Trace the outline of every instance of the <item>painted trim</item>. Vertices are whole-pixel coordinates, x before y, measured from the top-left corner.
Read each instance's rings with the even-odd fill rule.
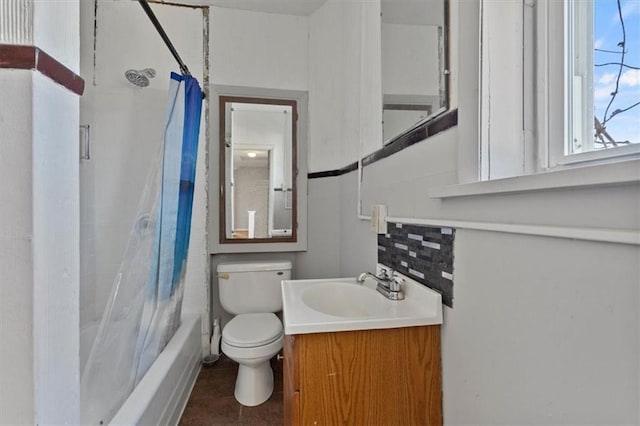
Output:
[[[409,218],[387,217],[386,222],[396,222],[406,224],[426,225],[440,227],[449,227],[459,229],[467,229],[506,233],[551,237],[579,240],[613,243],[631,245],[640,245],[640,231],[630,230],[619,230],[602,228],[598,229],[588,228],[579,228],[552,226],[525,225],[485,222],[479,222],[452,220]]]
[[[340,169],[317,172],[308,173],[308,179],[322,178],[329,177],[335,177],[343,175],[349,173],[358,169],[358,162],[354,162]]]
[[[20,69],[37,71],[76,94],[83,95],[85,84],[84,79],[78,75],[36,46],[26,45],[0,44],[0,69]]]
[[[596,165],[559,169],[525,176],[521,176],[464,184],[452,185],[436,189],[429,194],[429,198],[439,198],[443,199],[468,196],[473,196],[499,194],[509,194],[556,189],[567,189],[615,185],[634,184],[640,183],[640,159],[629,160]]]

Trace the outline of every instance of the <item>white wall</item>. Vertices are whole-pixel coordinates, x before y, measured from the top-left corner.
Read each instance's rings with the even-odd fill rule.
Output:
[[[358,172],[353,172],[342,176],[340,199],[341,213],[340,252],[340,277],[347,277],[356,276],[365,271],[375,272],[377,254],[377,235],[370,230],[370,222],[357,219],[357,208],[358,200],[356,183],[358,178]]]
[[[381,147],[381,135],[367,135],[368,131],[381,121],[380,28],[380,5],[376,2],[355,2],[343,0],[336,0],[327,2],[310,16],[309,33],[309,108],[311,117],[309,139],[309,171],[314,172],[338,169],[358,160],[361,140],[365,147],[363,151],[372,151],[369,146]]]
[[[32,218],[32,155],[31,142],[32,138],[31,115],[31,71],[0,70],[0,91],[3,95],[0,105],[0,114],[4,121],[0,129],[0,176],[3,183],[0,187],[0,289],[0,334],[4,341],[0,348],[0,375],[2,379],[0,389],[0,422],[22,424],[35,423],[33,394],[34,390],[33,347],[33,254],[32,237],[33,233]]]
[[[33,77],[34,96],[32,105],[33,117],[33,230],[34,292],[33,296],[34,316],[34,371],[36,424],[77,424],[79,417],[79,334],[69,330],[78,330],[79,312],[79,210],[78,131],[79,97],[37,72]],[[70,13],[75,8],[69,3]]]
[[[3,182],[0,192],[0,278],[0,333],[4,341],[0,350],[0,424],[79,424],[78,289],[79,285],[78,148],[78,96],[39,73],[32,71],[0,70],[0,115],[2,119],[0,126],[0,170]],[[0,43],[36,44],[73,71],[78,69],[78,1],[68,1],[54,9],[50,2],[11,1],[2,3]],[[42,19],[46,14],[49,18],[45,24]]]
[[[308,26],[306,17],[255,12],[215,7],[211,7],[210,12],[211,21],[210,56],[212,73],[211,82],[216,85],[255,87],[269,89],[308,90],[307,70]]]
[[[382,90],[384,94],[404,95],[415,96],[421,95],[428,96],[439,96],[439,63],[437,55],[426,55],[425,52],[438,52],[438,27],[425,25],[407,25],[382,23]]]
[[[329,1],[310,16],[309,45],[309,106],[310,116],[309,171],[314,172],[339,168],[357,160],[353,153],[345,156],[347,147],[351,147],[358,137],[359,111],[359,87],[354,83],[360,72],[360,64],[357,47],[360,37],[359,17],[354,3],[343,1]]]
[[[307,251],[296,254],[296,268],[297,278],[334,278],[355,276],[365,271],[374,271],[376,266],[377,246],[377,235],[370,231],[370,223],[357,219],[357,172],[353,172],[337,177],[310,179],[309,184],[309,243]]]
[[[43,0],[33,0],[33,44],[40,48],[75,72],[79,72],[79,9],[76,2],[72,1],[68,4]]]
[[[78,148],[77,142],[78,97],[35,71],[4,71],[0,73],[0,89],[5,96],[0,106],[3,122],[0,131],[2,141],[2,177],[3,181],[0,238],[1,252],[0,273],[2,280],[0,295],[0,333],[6,341],[0,352],[0,423],[14,424],[44,423],[77,424],[79,412],[78,390],[79,386],[79,357],[78,332],[69,332],[78,327],[79,285]]]
[[[444,416],[446,424],[638,424],[639,332],[639,247],[465,230],[457,230],[455,244],[454,310],[446,310],[442,337]]]
[[[381,67],[382,55],[380,18],[381,12],[381,6],[378,1],[372,2],[362,2],[360,13],[362,22],[361,27],[362,34],[361,43],[361,60],[359,77],[360,95],[360,115],[359,119],[360,125],[359,150],[355,151],[356,160],[379,149],[382,145],[382,82]]]
[[[2,25],[0,25],[0,42],[10,44],[20,44],[29,45],[33,44],[33,0],[6,0],[0,3],[0,17]]]

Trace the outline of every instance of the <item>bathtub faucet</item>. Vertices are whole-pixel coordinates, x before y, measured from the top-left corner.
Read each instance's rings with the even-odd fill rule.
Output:
[[[363,283],[367,277],[373,278],[377,283],[376,290],[382,294],[387,298],[391,300],[404,300],[404,295],[401,288],[401,284],[405,281],[402,277],[397,276],[395,271],[391,270],[390,274],[383,268],[379,276],[369,272],[364,272],[357,277],[356,282]]]

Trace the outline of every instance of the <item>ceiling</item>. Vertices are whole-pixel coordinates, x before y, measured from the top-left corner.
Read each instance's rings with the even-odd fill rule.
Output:
[[[414,25],[430,25],[443,26],[444,0],[380,0],[381,4],[382,19],[383,23]],[[181,0],[181,3],[190,4],[210,5],[225,8],[287,15],[308,16],[312,14],[329,0]],[[169,0],[154,0],[163,3],[169,3]],[[368,1],[366,0],[346,0],[350,1]]]
[[[234,169],[251,167],[249,168],[269,168],[269,150],[260,150],[256,149],[246,150],[240,150],[236,149],[233,151],[234,159]],[[255,153],[255,157],[251,157],[247,154],[250,152]]]
[[[444,26],[444,0],[381,0],[382,22],[390,24],[419,25],[425,25]]]
[[[416,25],[434,25],[443,26],[444,0],[381,0],[382,16],[382,21],[386,23]],[[308,16],[313,13],[329,0],[181,0],[184,2],[198,4],[206,4],[226,8],[287,15]]]
[[[328,0],[206,0],[203,2],[216,6],[227,8],[246,10],[261,12],[290,15],[307,16],[314,12]]]

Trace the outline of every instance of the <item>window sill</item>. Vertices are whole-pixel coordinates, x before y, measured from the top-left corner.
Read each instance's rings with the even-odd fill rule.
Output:
[[[520,193],[536,191],[616,185],[638,183],[640,182],[640,159],[635,159],[611,163],[568,168],[543,172],[537,174],[499,179],[495,180],[447,186],[430,192],[429,197],[442,199],[471,196]]]

